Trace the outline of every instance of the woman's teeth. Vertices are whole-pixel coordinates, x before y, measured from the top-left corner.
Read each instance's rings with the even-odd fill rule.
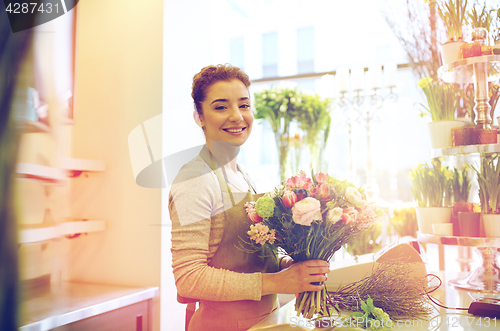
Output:
[[[240,128],[242,129],[223,129],[226,131],[233,133],[238,133],[244,130],[244,128]]]

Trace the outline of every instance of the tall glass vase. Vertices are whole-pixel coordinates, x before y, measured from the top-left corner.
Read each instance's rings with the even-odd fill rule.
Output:
[[[275,140],[278,151],[279,165],[279,173],[280,181],[283,181],[288,178],[290,173],[287,158],[288,160],[288,156],[290,140],[289,134],[290,128],[290,122],[285,119],[282,119],[282,124],[275,132]]]
[[[324,135],[323,131],[321,131],[314,136],[309,136],[307,140],[308,147],[310,156],[310,165],[311,169],[316,173],[326,171],[324,168],[323,152],[324,148]]]

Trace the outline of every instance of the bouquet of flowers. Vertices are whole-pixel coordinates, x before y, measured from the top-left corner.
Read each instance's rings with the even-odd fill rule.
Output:
[[[255,202],[247,203],[245,206],[248,217],[253,223],[248,232],[253,249],[258,249],[270,245],[273,249],[277,248],[297,262],[316,259],[328,261],[336,251],[363,231],[371,227],[384,214],[381,210],[368,202],[365,195],[351,183],[343,181],[323,173],[312,174],[311,179],[303,172],[299,172],[299,176],[294,176],[286,180],[272,191],[261,197]],[[321,316],[329,316],[327,288],[321,291],[300,293],[296,301],[296,307],[297,315],[303,314],[304,318],[312,318],[315,313]]]

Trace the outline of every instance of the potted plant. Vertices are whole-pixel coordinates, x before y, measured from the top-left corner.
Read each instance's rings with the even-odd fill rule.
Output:
[[[439,223],[447,223],[451,222],[452,211],[452,207],[445,205],[445,197],[453,194],[449,189],[452,175],[450,170],[439,163],[433,163],[431,168],[425,163],[417,166],[410,171],[410,178],[412,181],[412,192],[417,203],[416,212],[419,231],[423,233],[432,234],[432,224]]]
[[[485,235],[487,237],[491,237],[500,238],[500,173],[499,154],[494,154],[487,157],[483,151],[481,158],[481,165],[479,170],[472,166],[472,169],[476,172],[479,186],[479,195],[481,207],[481,216],[483,223]]]
[[[453,187],[453,213],[451,221],[453,225],[453,235],[456,236],[460,235],[458,215],[459,212],[473,212],[473,204],[467,201],[469,194],[471,186],[470,179],[467,174],[468,168],[466,165],[460,172],[456,167],[453,171],[452,185]]]
[[[447,64],[461,59],[461,55],[460,50],[462,45],[464,44],[462,34],[462,27],[467,24],[468,20],[467,13],[467,0],[445,0],[437,5],[437,10],[438,14],[446,28],[448,39],[442,46],[442,52],[441,52],[443,64]],[[430,3],[433,4],[437,4],[435,0]]]
[[[459,96],[459,89],[452,84],[445,83],[441,81],[436,81],[429,77],[423,77],[417,84],[425,94],[428,106],[421,103],[426,112],[422,112],[421,116],[428,114],[431,116],[432,122],[428,123],[432,148],[446,148],[452,146],[451,129],[464,126],[464,122],[455,119],[455,110],[456,112]]]
[[[472,211],[473,206],[471,202],[467,202],[471,186],[470,179],[467,174],[468,168],[466,165],[460,172],[456,167],[453,171],[453,175],[451,183],[453,187],[453,207],[454,215],[457,215],[459,211]]]
[[[393,215],[391,219],[392,223],[394,229],[398,234],[401,237],[409,236],[415,238],[417,237],[417,232],[418,228],[415,207],[402,207],[393,211]]]

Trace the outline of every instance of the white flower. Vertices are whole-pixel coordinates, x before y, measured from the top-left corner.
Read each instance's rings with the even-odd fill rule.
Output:
[[[348,187],[345,192],[345,196],[348,202],[352,203],[356,207],[360,209],[362,209],[366,207],[367,203],[362,197],[361,193],[355,188],[353,187]]]
[[[342,208],[336,207],[334,208],[329,210],[327,214],[327,220],[334,224],[342,218],[343,210]]]

